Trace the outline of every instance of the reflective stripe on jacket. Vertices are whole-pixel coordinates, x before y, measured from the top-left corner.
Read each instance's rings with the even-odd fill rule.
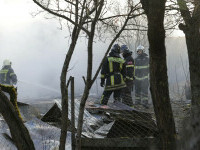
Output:
[[[102,67],[101,74],[101,79],[103,82],[106,78],[106,83],[105,90],[109,91],[110,90],[115,90],[120,89],[126,87],[126,85],[124,81],[124,79],[126,75],[125,65],[124,62],[126,62],[122,59],[118,57],[108,56],[105,61]]]
[[[144,53],[140,55],[135,59],[135,79],[138,80],[144,80],[149,78],[149,58],[146,56],[149,56],[145,53]]]
[[[130,82],[128,81],[133,82],[134,78],[134,60],[131,55],[128,56],[123,59],[125,59],[126,73],[126,82]]]
[[[12,68],[10,67],[12,66],[4,66],[0,71],[0,84],[6,84],[10,85],[18,83],[17,82],[17,77]]]

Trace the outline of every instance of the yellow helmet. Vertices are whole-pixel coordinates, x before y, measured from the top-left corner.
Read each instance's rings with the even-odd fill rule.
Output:
[[[10,60],[7,59],[3,61],[3,66],[8,66],[12,64]]]

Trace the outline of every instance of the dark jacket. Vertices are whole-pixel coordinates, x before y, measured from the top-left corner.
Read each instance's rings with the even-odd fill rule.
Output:
[[[134,77],[134,60],[131,55],[132,54],[128,54],[124,56],[125,61],[126,73],[126,83],[129,82],[133,83]]]
[[[0,71],[0,84],[5,84],[12,85],[17,83],[17,78],[16,73],[15,75],[13,68],[12,70],[11,66],[4,66]]]
[[[125,64],[123,63],[125,62],[122,58],[118,57],[111,52],[104,62],[103,67],[102,65],[101,76],[101,82],[104,82],[106,78],[106,83],[105,90],[109,91],[110,90],[115,90],[120,89],[126,87],[126,85],[124,81],[124,79],[126,76]]]
[[[135,79],[137,80],[141,80],[148,79],[149,71],[149,59],[147,54],[146,53],[142,53],[140,56],[139,54],[135,60]]]

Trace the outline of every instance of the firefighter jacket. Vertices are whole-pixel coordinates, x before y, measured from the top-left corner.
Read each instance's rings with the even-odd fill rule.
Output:
[[[132,54],[128,54],[130,55],[124,56],[125,61],[126,73],[126,83],[129,84],[133,84],[134,76],[134,60],[131,55]]]
[[[12,85],[17,83],[17,78],[16,73],[15,75],[13,68],[12,70],[11,66],[4,66],[0,71],[0,84],[5,84]]]
[[[135,60],[135,79],[140,81],[141,80],[148,79],[149,77],[149,58],[146,56],[149,56],[145,53],[140,54],[142,55],[138,55],[138,56]]]
[[[125,62],[122,58],[118,57],[117,57],[111,53],[110,54],[108,57],[107,56],[102,67],[101,74],[101,82],[105,83],[104,82],[106,78],[106,82],[105,91],[115,90],[124,88],[126,85],[124,81],[124,79],[126,76],[125,64],[123,63]]]

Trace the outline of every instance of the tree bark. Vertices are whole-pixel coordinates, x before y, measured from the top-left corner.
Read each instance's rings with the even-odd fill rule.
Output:
[[[76,144],[75,137],[75,111],[74,98],[75,94],[74,91],[75,93],[74,82],[74,77],[71,77],[71,138],[72,150],[75,150],[75,142]]]
[[[191,87],[192,103],[192,113],[193,115],[198,114],[198,112],[200,108],[200,73],[199,69],[200,63],[200,41],[199,24],[195,24],[190,24],[190,25],[188,29],[189,30],[185,30],[186,43],[188,51],[189,62],[190,80]]]
[[[156,119],[159,131],[162,144],[162,149],[165,150],[172,150],[176,149],[175,138],[176,134],[175,129],[175,125],[171,106],[170,102],[168,84],[167,68],[166,59],[165,36],[165,31],[163,23],[164,21],[165,6],[166,0],[148,0],[150,1],[141,0],[144,9],[148,19],[148,36],[149,42],[150,48],[149,46],[150,62],[150,86]]]
[[[182,17],[184,21],[184,24],[179,24],[179,29],[183,31],[185,35],[186,39],[186,43],[188,52],[189,63],[190,79],[191,90],[192,100],[192,117],[195,117],[195,115],[198,115],[198,112],[200,108],[200,72],[198,67],[200,66],[200,19],[200,1],[198,0],[194,0],[194,9],[192,13],[191,14],[190,10],[186,4],[186,1],[184,0],[177,0],[181,14]]]
[[[23,122],[23,119],[20,113],[20,111],[18,107],[17,100],[17,89],[12,86],[4,85],[0,85],[1,90],[4,92],[8,93],[10,96],[10,101],[13,105],[15,109],[16,110],[19,117]]]
[[[33,142],[26,127],[24,125],[21,119],[19,118],[17,110],[16,111],[14,107],[2,91],[0,88],[0,112],[3,116],[5,120],[9,127],[11,135],[15,144],[18,149],[19,150],[35,150]]]
[[[83,122],[85,103],[88,97],[90,88],[89,89],[88,85],[87,83],[84,89],[84,93],[81,99],[80,107],[79,109],[78,124],[77,129],[79,130],[77,130],[76,145],[76,150],[81,150],[81,137]]]
[[[89,94],[90,89],[92,85],[92,78],[93,54],[93,43],[95,31],[96,25],[102,10],[104,4],[104,0],[101,0],[99,6],[96,5],[96,13],[94,19],[91,24],[91,30],[89,35],[88,44],[88,55],[87,72],[87,78],[85,86],[83,95],[81,99],[79,111],[78,121],[77,134],[76,148],[77,150],[81,150],[81,137],[83,122],[84,113],[85,105],[87,99]]]
[[[66,86],[66,80],[67,72],[71,58],[75,48],[76,43],[78,39],[78,36],[80,32],[80,29],[75,26],[73,32],[72,37],[72,41],[70,45],[70,47],[66,56],[64,64],[62,70],[60,80],[61,80],[60,84],[62,99],[62,121],[61,132],[60,141],[59,150],[65,150],[65,145],[67,136],[67,132],[68,116],[68,92]]]

